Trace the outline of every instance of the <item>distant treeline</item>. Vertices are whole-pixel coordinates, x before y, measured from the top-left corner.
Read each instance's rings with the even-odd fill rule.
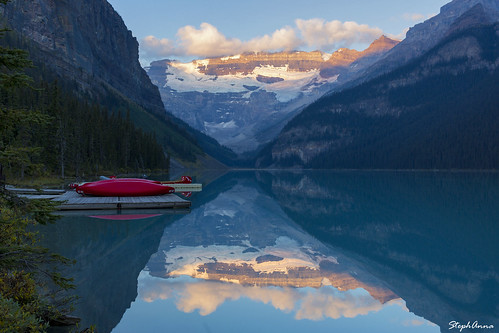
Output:
[[[26,173],[55,173],[63,175],[80,176],[87,174],[98,174],[102,172],[119,172],[142,171],[146,169],[167,169],[169,164],[161,146],[157,142],[153,134],[144,132],[134,126],[129,117],[129,112],[124,114],[117,110],[111,111],[94,103],[90,104],[59,87],[57,83],[39,82],[37,89],[29,88],[18,89],[8,92],[2,90],[0,106],[3,113],[12,113],[11,122],[2,124],[0,148],[3,152],[1,157],[3,165],[12,172],[17,169],[21,177]]]

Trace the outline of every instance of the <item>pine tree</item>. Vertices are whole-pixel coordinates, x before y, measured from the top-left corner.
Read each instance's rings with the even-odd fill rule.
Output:
[[[0,163],[7,165],[10,171],[17,170],[21,179],[24,178],[25,172],[35,173],[40,171],[42,165],[38,162],[40,154],[43,149],[37,146],[32,146],[33,140],[36,130],[41,128],[49,123],[50,118],[37,110],[28,110],[19,107],[19,94],[16,93],[20,87],[29,87],[33,80],[23,72],[27,67],[31,67],[33,63],[29,60],[27,51],[0,46],[0,90],[3,102],[0,106]],[[8,29],[4,28],[0,30],[0,37],[4,37]],[[9,1],[5,0],[0,2],[4,5]]]

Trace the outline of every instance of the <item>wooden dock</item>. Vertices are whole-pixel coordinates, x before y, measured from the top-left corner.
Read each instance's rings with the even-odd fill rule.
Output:
[[[181,198],[174,194],[169,194],[154,196],[124,197],[108,197],[86,196],[81,195],[72,190],[67,191],[61,190],[43,189],[43,190],[19,188],[7,185],[6,189],[20,196],[30,199],[49,199],[58,203],[57,208],[62,211],[83,210],[105,210],[128,209],[189,209],[191,205],[190,201]],[[172,184],[168,186],[174,187],[176,192],[198,192],[202,191],[202,184],[194,184]]]
[[[21,188],[17,188],[13,186],[9,185],[5,185],[5,189],[18,195],[52,195],[54,196],[63,194],[67,191],[60,189],[43,189]]]
[[[164,208],[183,209],[191,207],[191,202],[181,198],[174,194],[169,194],[154,196],[128,197],[105,197],[83,196],[73,191],[68,191],[52,199],[52,200],[61,204],[56,207],[61,210],[95,210],[130,209],[149,209]]]

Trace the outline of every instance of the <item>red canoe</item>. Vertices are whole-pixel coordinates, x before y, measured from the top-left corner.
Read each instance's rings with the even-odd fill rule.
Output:
[[[91,182],[76,186],[76,192],[84,195],[103,196],[120,196],[124,197],[129,196],[147,196],[167,194],[176,192],[174,188],[167,186],[155,181],[140,179],[111,179],[109,180],[103,180]]]
[[[109,180],[123,180],[138,181],[154,183],[159,184],[191,184],[192,182],[192,178],[188,176],[182,176],[180,180],[164,181],[159,181],[146,179],[138,178],[112,178]]]
[[[158,181],[140,178],[117,178],[113,176],[109,178],[104,176],[100,176],[102,180],[116,180],[114,179],[123,180],[132,180],[148,182],[156,183],[161,184],[191,184],[193,179],[189,176],[182,176],[181,179],[177,180],[163,181]],[[73,188],[77,185],[73,184]]]

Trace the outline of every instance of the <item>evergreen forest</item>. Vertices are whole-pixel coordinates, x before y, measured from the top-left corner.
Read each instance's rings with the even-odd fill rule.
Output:
[[[31,48],[13,32],[4,29],[0,49],[1,80],[0,91],[0,161],[6,174],[17,178],[46,175],[75,176],[96,175],[104,173],[135,172],[144,172],[148,170],[166,170],[169,166],[169,157],[164,148],[169,143],[159,142],[153,129],[147,131],[136,125],[137,119],[132,119],[131,115],[142,114],[147,117],[154,117],[135,105],[120,98],[115,94],[110,94],[107,100],[93,98],[90,93],[78,91],[70,80],[57,76],[40,62],[35,49]],[[181,149],[172,149],[187,160],[194,158],[191,147],[187,146],[183,155]],[[30,52],[25,50],[33,51],[36,62],[32,61]],[[15,48],[20,45],[24,48]]]

